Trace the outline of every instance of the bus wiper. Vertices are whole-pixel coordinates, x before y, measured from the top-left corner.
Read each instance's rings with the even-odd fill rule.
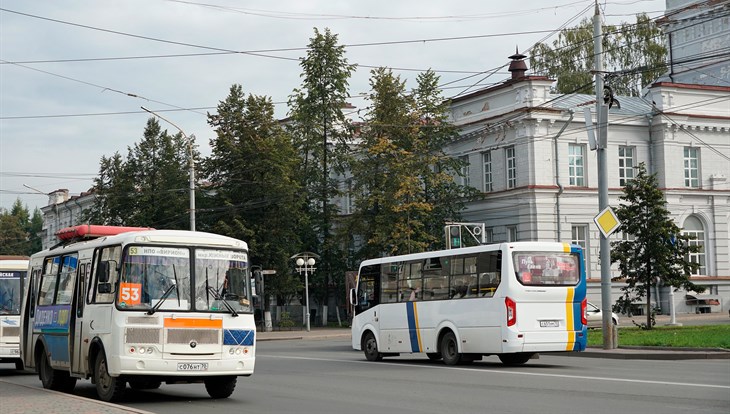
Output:
[[[208,291],[213,295],[214,299],[215,299],[221,302],[231,313],[233,317],[237,317],[238,315],[234,308],[229,304],[227,302],[213,287],[209,286]]]
[[[164,302],[171,293],[176,286],[176,284],[171,284],[165,291],[162,296],[158,301],[147,313],[149,315],[153,315],[159,308]]]

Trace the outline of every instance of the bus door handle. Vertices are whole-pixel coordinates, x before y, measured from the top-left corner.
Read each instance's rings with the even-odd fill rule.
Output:
[[[374,321],[378,322],[377,321],[379,320],[377,316],[377,312],[374,312]]]

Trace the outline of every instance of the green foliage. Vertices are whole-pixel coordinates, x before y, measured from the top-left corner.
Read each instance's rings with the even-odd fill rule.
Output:
[[[204,223],[214,232],[245,240],[249,245],[252,263],[278,271],[275,276],[267,278],[265,282],[267,295],[290,295],[293,288],[298,286],[297,281],[289,277],[289,256],[299,248],[299,236],[296,230],[302,214],[302,202],[298,196],[300,189],[296,176],[297,155],[288,136],[274,117],[274,107],[270,98],[244,94],[241,85],[232,85],[226,99],[219,103],[216,114],[209,115],[209,124],[215,129],[216,137],[211,140],[212,154],[204,163],[204,172],[212,184],[208,188],[211,193],[206,203],[213,207],[204,210]]]
[[[128,148],[128,154],[125,161],[118,152],[111,157],[101,157],[99,175],[94,181],[94,191],[97,195],[94,206],[85,217],[88,221],[100,224],[132,226],[147,226],[168,229],[189,229],[188,215],[189,197],[189,159],[188,140],[180,133],[173,136],[162,130],[158,121],[154,118],[150,118],[147,123],[142,140]]]
[[[315,252],[321,255],[320,265],[310,280],[312,294],[317,302],[324,303],[329,296],[330,289],[340,287],[344,282],[344,273],[347,259],[342,247],[348,243],[330,234],[338,219],[338,210],[331,202],[339,193],[339,184],[334,177],[347,169],[349,146],[351,142],[352,127],[344,111],[347,107],[348,83],[355,66],[347,62],[344,46],[338,45],[338,37],[327,29],[322,32],[315,28],[305,57],[301,60],[302,74],[302,85],[294,90],[289,99],[290,115],[288,126],[295,147],[301,158],[297,175],[301,181],[305,198],[306,218],[300,222],[299,233],[302,238],[303,250]]]
[[[29,256],[41,250],[42,217],[39,210],[35,209],[32,218],[26,205],[23,205],[18,197],[9,211],[0,207],[0,255],[12,255]]]
[[[405,91],[405,82],[389,70],[382,68],[372,71],[370,99],[371,105],[365,120],[366,127],[360,135],[361,143],[358,154],[352,162],[353,190],[357,209],[349,221],[348,231],[365,236],[365,245],[359,253],[361,258],[423,251],[442,246],[442,228],[446,219],[456,219],[463,206],[463,200],[474,191],[456,184],[452,178],[460,173],[460,161],[446,155],[441,148],[458,134],[456,129],[448,123],[448,102],[443,101],[437,88],[438,78],[431,70],[418,77],[418,86],[409,95]]]
[[[663,193],[658,188],[656,176],[647,173],[645,165],[641,163],[635,178],[624,187],[624,193],[620,198],[622,205],[614,210],[621,223],[619,230],[633,239],[612,242],[611,262],[618,263],[620,278],[625,279],[626,285],[621,288],[623,294],[614,307],[614,311],[631,315],[631,304],[646,298],[647,309],[651,306],[651,287],[658,283],[678,289],[682,288],[688,291],[702,292],[704,288],[694,285],[689,279],[692,272],[697,269],[697,264],[688,260],[688,254],[698,251],[699,246],[690,244],[688,236],[681,233],[680,229],[669,216]],[[647,314],[646,329],[652,329],[651,315]]]
[[[605,80],[616,95],[639,96],[641,89],[654,81],[666,71],[665,60],[667,53],[660,30],[646,14],[638,14],[635,24],[623,23],[619,26],[603,26],[603,36],[604,70],[613,74]],[[578,27],[563,29],[551,47],[542,43],[536,44],[531,52],[530,65],[534,73],[544,75],[557,80],[556,93],[595,93],[593,83],[594,53],[592,20],[584,19]]]

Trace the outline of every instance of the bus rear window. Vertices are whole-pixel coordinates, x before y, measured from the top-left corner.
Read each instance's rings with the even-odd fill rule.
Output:
[[[577,284],[580,278],[579,257],[577,254],[556,252],[519,252],[514,254],[514,265],[517,279],[521,284],[534,286],[553,285],[573,286]]]

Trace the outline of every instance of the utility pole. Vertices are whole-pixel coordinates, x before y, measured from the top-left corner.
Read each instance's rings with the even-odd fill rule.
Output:
[[[593,20],[594,38],[594,56],[597,124],[597,157],[599,204],[599,211],[603,211],[608,205],[607,162],[607,156],[606,152],[607,142],[608,112],[603,99],[604,95],[602,43],[602,26],[599,6],[596,0]],[[603,314],[602,324],[603,330],[603,349],[614,349],[617,345],[611,313],[612,306],[611,289],[611,273],[610,244],[607,236],[601,233],[600,240],[601,299]]]

